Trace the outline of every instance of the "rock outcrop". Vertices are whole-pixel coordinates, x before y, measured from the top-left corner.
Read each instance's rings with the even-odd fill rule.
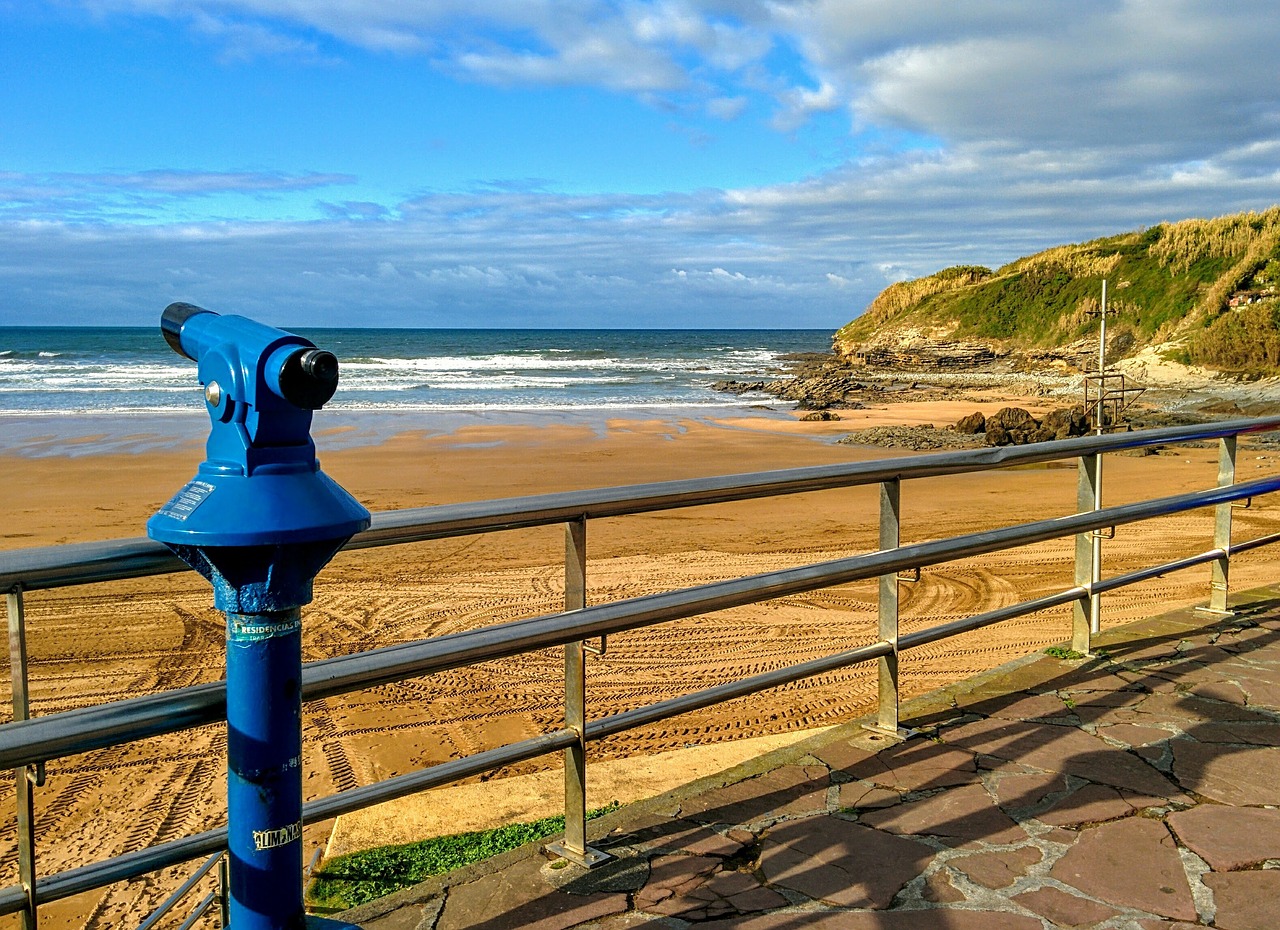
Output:
[[[917,426],[884,426],[872,427],[850,433],[837,441],[843,444],[870,445],[891,448],[900,448],[912,451],[932,451],[974,448],[982,445],[981,436],[960,434],[949,428],[938,428],[930,423]]]
[[[795,404],[801,410],[859,409],[864,406],[860,399],[868,386],[856,377],[852,371],[832,356],[807,356],[796,366],[794,376],[770,381],[747,381],[729,380],[717,381],[712,386],[712,390],[739,395],[750,393],[764,393]]]
[[[941,340],[917,339],[894,344],[867,345],[854,348],[845,355],[846,361],[853,366],[889,371],[931,372],[944,371],[970,371],[981,370],[1005,355],[996,346],[987,343]]]

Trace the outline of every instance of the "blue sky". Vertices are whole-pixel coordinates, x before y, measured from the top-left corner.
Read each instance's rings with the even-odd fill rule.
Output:
[[[997,265],[1038,248],[1171,220],[1267,207],[1280,201],[1280,18],[1272,3],[1133,0],[927,2],[854,0],[556,0],[52,0],[0,0],[0,324],[151,324],[171,299],[291,325],[490,326],[781,326],[838,328],[890,283],[958,263]]]

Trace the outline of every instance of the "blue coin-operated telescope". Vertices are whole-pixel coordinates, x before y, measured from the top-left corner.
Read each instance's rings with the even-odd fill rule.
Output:
[[[148,536],[164,543],[213,585],[215,606],[227,615],[228,817],[232,930],[289,930],[350,925],[303,916],[301,805],[301,607],[311,601],[313,578],[351,536],[370,525],[369,512],[320,470],[310,432],[312,414],[333,396],[339,379],[335,355],[296,335],[237,316],[223,316],[189,304],[175,302],[165,309],[160,324],[165,339],[176,352],[196,362],[211,425],[206,458],[193,478],[147,522]]]

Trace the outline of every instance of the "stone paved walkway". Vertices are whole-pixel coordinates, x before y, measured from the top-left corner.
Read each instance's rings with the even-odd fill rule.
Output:
[[[591,872],[549,860],[534,849],[519,850],[443,880],[431,881],[343,915],[370,930],[699,928],[889,930],[1037,930],[1051,928],[1278,930],[1280,926],[1280,585],[1240,596],[1238,618],[1213,622],[1185,610],[1109,632],[1095,643],[1106,656],[1075,662],[1038,655],[904,706],[903,718],[921,735],[894,745],[853,724],[593,823],[598,845],[617,859]]]

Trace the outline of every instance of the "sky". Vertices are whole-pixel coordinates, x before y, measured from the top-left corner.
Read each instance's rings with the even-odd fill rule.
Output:
[[[998,265],[1042,248],[1193,217],[1263,209],[1280,202],[1280,16],[1275,0],[652,0],[0,0],[0,325],[151,325],[174,299],[283,326],[839,328],[891,283],[959,264]]]

